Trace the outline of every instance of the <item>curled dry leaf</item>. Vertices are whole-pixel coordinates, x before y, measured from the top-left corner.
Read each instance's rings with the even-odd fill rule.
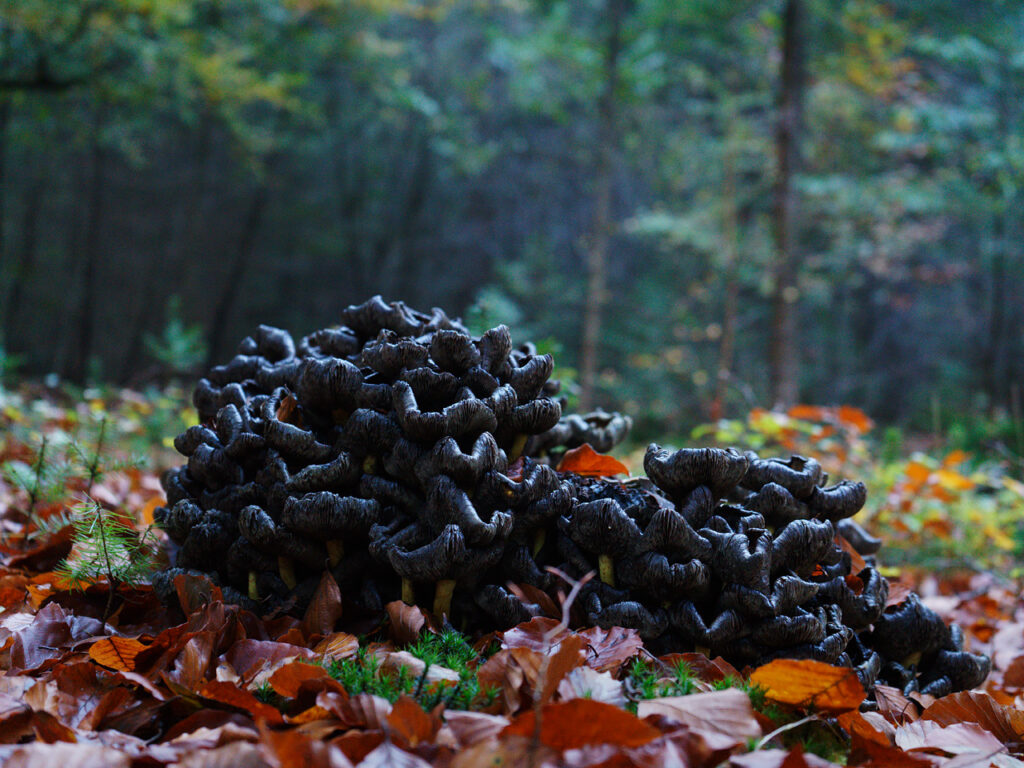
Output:
[[[617,669],[623,663],[642,651],[643,643],[638,631],[630,628],[614,627],[607,629],[594,627],[577,633],[586,640],[586,665],[598,671],[609,671]]]
[[[975,723],[957,723],[945,726],[929,720],[920,720],[897,728],[894,735],[894,741],[897,746],[906,751],[921,750],[936,750],[950,754],[974,754],[988,756],[1007,751],[1006,747],[991,733]]]
[[[473,745],[497,735],[502,730],[510,724],[509,719],[503,716],[469,711],[445,711],[444,716],[445,723],[451,730],[463,748]]]
[[[403,750],[389,742],[385,741],[368,754],[359,764],[360,768],[430,768],[430,763],[417,756]]]
[[[316,634],[324,636],[331,634],[335,624],[342,616],[342,601],[339,587],[329,570],[324,570],[322,577],[315,593],[303,617],[302,628],[308,638]]]
[[[639,747],[660,737],[661,733],[658,729],[627,712],[612,705],[585,699],[575,699],[570,701],[547,704],[541,709],[540,734],[540,743],[557,751],[581,748],[590,745],[609,743],[624,747]],[[518,716],[502,733],[502,737],[515,736],[533,737],[536,726],[536,714],[532,709]]]
[[[408,605],[401,601],[394,601],[387,604],[386,609],[390,622],[390,632],[393,640],[400,645],[410,644],[417,639],[426,623],[426,617],[422,609],[413,605]]]
[[[967,691],[949,695],[938,700],[921,714],[921,720],[932,721],[945,726],[961,723],[974,723],[993,734],[999,741],[1005,744],[1024,742],[1024,711],[1000,705],[989,694]]]
[[[626,699],[621,681],[616,680],[607,672],[599,672],[589,667],[584,666],[571,670],[560,682],[557,689],[559,697],[563,700],[579,698],[584,698],[624,707],[626,703]]]
[[[672,697],[664,697],[641,701],[638,705],[638,716],[645,718],[651,715],[661,715],[681,723],[696,731],[710,732],[730,737],[738,744],[750,738],[756,738],[763,735],[747,694],[733,687],[725,690]]]
[[[766,689],[768,698],[780,703],[834,713],[856,709],[864,699],[865,692],[853,669],[846,667],[836,667],[810,659],[777,659],[755,670],[750,677],[750,682]]]
[[[629,469],[623,463],[611,456],[598,453],[586,442],[581,446],[567,451],[558,466],[558,471],[589,477],[609,477],[620,474],[629,475]]]
[[[326,660],[339,660],[353,656],[358,652],[359,642],[357,636],[344,632],[336,632],[324,638],[313,649],[314,653],[322,657]]]

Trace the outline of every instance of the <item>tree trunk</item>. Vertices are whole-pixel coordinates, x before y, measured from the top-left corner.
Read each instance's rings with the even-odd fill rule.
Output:
[[[724,156],[723,181],[722,244],[724,260],[723,275],[725,292],[724,299],[722,328],[719,346],[718,368],[710,411],[710,417],[714,422],[723,417],[725,396],[731,376],[735,351],[736,326],[739,287],[738,270],[738,245],[739,233],[735,177],[735,149],[729,145]]]
[[[621,32],[626,0],[607,0],[605,14],[608,24],[604,63],[605,83],[598,107],[599,133],[595,181],[596,185],[592,236],[586,259],[586,286],[580,355],[580,410],[585,413],[594,407],[594,393],[599,362],[600,337],[603,311],[606,299],[607,257],[612,231],[611,208],[613,173],[613,161],[617,143],[616,114],[617,110],[616,93],[619,77],[619,59],[622,45]]]
[[[787,0],[783,14],[781,83],[779,96],[776,137],[777,171],[774,194],[774,235],[776,248],[770,354],[770,381],[773,404],[782,407],[793,405],[799,397],[799,381],[798,284],[799,260],[796,250],[796,202],[792,181],[801,161],[799,144],[802,120],[804,80],[804,0]]]
[[[993,205],[993,249],[990,266],[991,283],[987,341],[985,345],[983,367],[990,411],[994,411],[1008,404],[1009,388],[1007,382],[1006,360],[1007,296],[1006,285],[1009,242],[1007,236],[1008,215],[1012,200],[1012,193],[1008,193],[1001,183],[996,192],[998,196]],[[997,103],[997,133],[999,146],[1008,146],[1010,126],[1009,62],[1005,53],[1000,55],[1000,80],[996,97]]]
[[[6,215],[6,158],[8,142],[8,127],[10,119],[11,103],[9,97],[0,96],[0,277],[3,276],[7,250],[4,248]]]
[[[268,199],[268,185],[266,181],[260,183],[253,197],[243,223],[236,253],[227,278],[215,307],[210,332],[208,353],[205,368],[210,368],[219,360],[226,330],[226,325],[234,309],[244,279],[256,250],[257,236],[261,226]]]
[[[95,114],[90,154],[91,159],[85,239],[83,251],[83,264],[81,296],[78,313],[77,345],[72,351],[68,376],[72,381],[84,384],[87,377],[89,360],[92,355],[96,314],[96,279],[101,253],[101,228],[104,212],[105,190],[105,172],[106,154],[103,148],[100,135],[103,122],[102,107],[98,106]]]
[[[26,194],[21,229],[21,245],[18,264],[12,275],[11,287],[3,320],[3,331],[7,347],[13,352],[24,351],[23,345],[14,343],[18,337],[16,324],[21,311],[21,304],[25,286],[29,284],[33,275],[38,248],[38,223],[45,185],[46,175],[40,175],[33,180]]]

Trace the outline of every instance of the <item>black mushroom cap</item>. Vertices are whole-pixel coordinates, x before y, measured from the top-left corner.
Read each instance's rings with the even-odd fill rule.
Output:
[[[727,491],[736,486],[747,470],[749,459],[733,449],[705,448],[683,449],[673,452],[652,443],[648,447],[644,460],[644,468],[649,478],[660,488],[677,498],[684,496],[699,486],[707,486],[716,498],[721,498]]]
[[[161,477],[168,501],[153,514],[175,546],[175,567],[208,574],[232,598],[256,610],[304,610],[325,569],[337,580],[354,619],[377,619],[387,601],[432,599],[431,610],[470,630],[492,631],[537,616],[564,585],[549,569],[555,567],[575,578],[598,572],[581,590],[574,618],[600,627],[633,627],[654,649],[721,654],[736,665],[760,664],[777,657],[811,658],[853,667],[867,688],[877,680],[936,695],[979,685],[991,667],[988,659],[963,649],[963,636],[913,597],[887,609],[888,585],[874,561],[880,542],[850,518],[866,503],[865,485],[847,480],[830,486],[820,465],[811,457],[768,458],[724,448],[646,449],[646,477],[620,482],[555,471],[561,452],[586,444],[603,453],[624,439],[633,421],[619,413],[563,414],[551,358],[528,343],[515,347],[508,328],[500,325],[476,336],[438,308],[426,313],[377,297],[340,311],[338,326],[313,332],[296,342],[287,331],[262,325],[242,341],[234,358],[208,372],[192,393],[200,419],[174,440],[186,462]]]

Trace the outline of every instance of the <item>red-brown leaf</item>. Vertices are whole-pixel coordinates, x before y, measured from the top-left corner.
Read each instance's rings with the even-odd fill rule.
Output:
[[[561,751],[599,744],[612,744],[623,747],[637,747],[648,743],[661,736],[661,731],[633,715],[615,706],[585,699],[574,699],[566,702],[549,703],[543,707],[541,714],[540,743],[553,749]],[[511,724],[502,731],[502,737],[515,735],[531,737],[535,734],[535,711],[531,709],[516,717]]]
[[[300,662],[291,662],[280,667],[271,675],[268,681],[273,690],[280,695],[287,698],[295,698],[303,682],[308,680],[329,677],[327,671],[321,666]]]
[[[613,457],[597,453],[588,443],[566,452],[558,466],[558,472],[569,472],[588,477],[609,477],[621,474],[629,475],[629,469],[621,462]]]
[[[392,733],[398,736],[407,748],[414,748],[422,743],[432,743],[442,724],[440,718],[435,714],[427,714],[415,699],[407,695],[403,695],[396,701],[387,717]]]
[[[199,692],[202,697],[246,712],[253,716],[257,721],[262,719],[271,724],[279,724],[283,722],[282,715],[276,708],[259,700],[251,693],[230,682],[212,681],[205,684]]]

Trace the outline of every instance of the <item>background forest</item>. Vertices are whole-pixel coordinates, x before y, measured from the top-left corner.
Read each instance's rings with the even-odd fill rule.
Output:
[[[0,6],[0,316],[3,372],[140,385],[223,361],[258,322],[280,325],[300,334],[335,322],[339,308],[377,293],[422,308],[439,305],[477,327],[501,321],[552,350],[582,409],[597,405],[634,413],[639,437],[679,433],[712,418],[743,415],[753,406],[806,402],[856,405],[883,423],[951,434],[967,445],[996,437],[1020,453],[1022,351],[1021,182],[1024,177],[1024,4],[1013,0],[572,0],[5,0]]]

